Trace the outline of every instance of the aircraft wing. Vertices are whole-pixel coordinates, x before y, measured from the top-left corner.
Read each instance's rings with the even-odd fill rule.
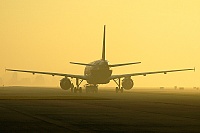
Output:
[[[22,72],[27,73],[38,74],[42,74],[54,76],[62,76],[74,78],[79,78],[80,79],[87,80],[87,77],[83,75],[79,75],[69,74],[62,73],[50,72],[46,72],[36,71],[22,70],[10,69],[6,69],[6,71],[11,71]]]
[[[157,71],[147,72],[143,72],[128,74],[114,75],[113,74],[110,78],[110,80],[120,78],[126,77],[137,76],[143,75],[144,76],[151,74],[157,74],[161,73],[166,74],[170,72],[174,72],[185,71],[194,70],[195,72],[195,68],[193,69],[181,69],[171,70]]]

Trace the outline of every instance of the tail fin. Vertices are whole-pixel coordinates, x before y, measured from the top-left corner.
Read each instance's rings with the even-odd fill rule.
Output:
[[[105,33],[106,25],[104,25],[104,29],[103,38],[103,43],[102,56],[102,60],[105,60]]]

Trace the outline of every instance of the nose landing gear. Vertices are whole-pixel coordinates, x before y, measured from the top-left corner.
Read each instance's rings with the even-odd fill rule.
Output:
[[[87,84],[85,85],[86,93],[90,92],[95,93],[99,92],[98,91],[98,85],[94,84]]]
[[[78,93],[76,92],[82,93],[82,87],[77,87],[79,88],[75,87],[74,88],[74,93]]]

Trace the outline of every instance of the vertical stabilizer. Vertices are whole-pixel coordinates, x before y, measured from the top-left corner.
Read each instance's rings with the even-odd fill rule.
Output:
[[[106,25],[104,25],[104,29],[103,38],[103,43],[102,56],[102,60],[105,60],[105,33]]]

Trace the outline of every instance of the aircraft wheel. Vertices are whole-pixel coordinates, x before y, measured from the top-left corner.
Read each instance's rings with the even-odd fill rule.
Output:
[[[74,89],[75,88],[71,88],[71,92],[73,93]]]
[[[117,86],[116,88],[116,92],[117,94],[119,90]]]
[[[123,93],[123,87],[121,87],[120,92]]]
[[[71,89],[74,89],[74,84],[72,82],[71,87]]]
[[[91,92],[94,93],[95,93],[95,88],[91,88]]]
[[[74,87],[74,93],[77,93],[77,89],[78,88]]]
[[[98,93],[98,88],[95,88],[95,93]]]
[[[82,88],[80,86],[79,91],[79,93],[82,93]]]

